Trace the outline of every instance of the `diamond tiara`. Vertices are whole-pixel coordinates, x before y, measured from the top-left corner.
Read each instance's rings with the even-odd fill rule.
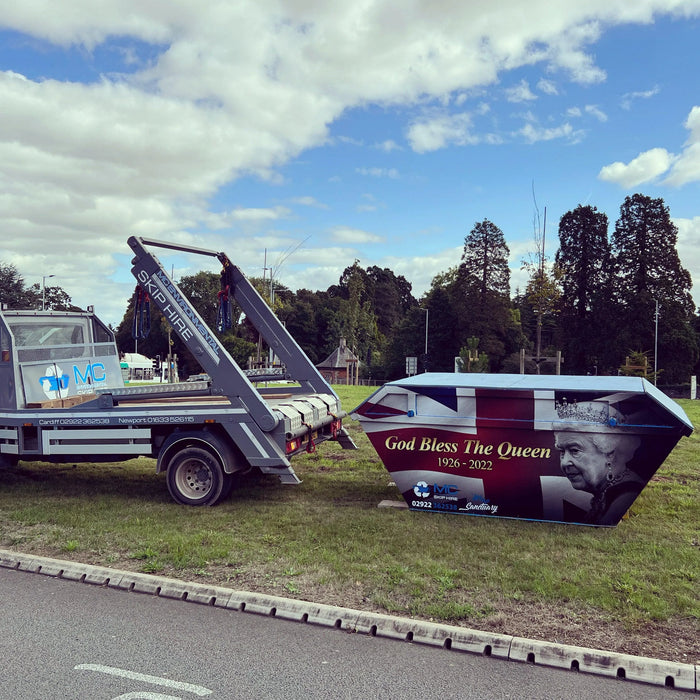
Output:
[[[560,419],[570,421],[590,422],[611,425],[615,425],[623,421],[611,415],[611,410],[609,404],[600,402],[591,401],[587,401],[579,403],[575,400],[569,403],[565,397],[560,401],[555,403],[555,409],[557,414]]]

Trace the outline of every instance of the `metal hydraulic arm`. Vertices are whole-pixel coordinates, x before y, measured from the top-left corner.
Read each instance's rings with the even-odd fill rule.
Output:
[[[260,295],[238,267],[229,260],[224,253],[216,254],[223,266],[222,278],[229,287],[234,298],[253,325],[287,370],[286,379],[292,379],[300,384],[292,393],[310,393],[335,395],[334,391]]]
[[[225,253],[133,236],[127,242],[135,254],[132,271],[141,286],[161,310],[172,327],[212,379],[212,391],[233,399],[237,397],[241,399],[261,429],[267,431],[274,429],[278,419],[238,365],[163,268],[158,259],[145,248],[151,246],[215,257],[222,263],[222,284],[236,301],[251,322],[284,365],[287,372],[284,378],[298,382],[300,387],[289,387],[292,393],[336,394],[238,267],[231,262]]]

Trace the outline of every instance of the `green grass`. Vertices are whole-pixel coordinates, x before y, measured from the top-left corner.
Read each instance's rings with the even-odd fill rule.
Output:
[[[357,422],[345,421],[360,450],[346,451],[326,442],[317,452],[294,460],[295,469],[303,482],[297,486],[283,486],[272,476],[245,480],[227,501],[214,508],[185,508],[171,502],[163,475],[155,475],[153,460],[139,459],[114,465],[56,465],[24,463],[3,471],[0,492],[0,547],[44,555],[313,600],[451,622],[482,620],[512,605],[546,605],[619,623],[630,628],[653,621],[671,628],[680,621],[697,625],[700,614],[698,583],[700,552],[700,434],[683,439],[633,506],[629,517],[614,528],[593,528],[376,508],[381,499],[402,500]],[[336,387],[347,410],[357,406],[371,390],[361,387]],[[700,402],[680,401],[693,423],[700,424]]]

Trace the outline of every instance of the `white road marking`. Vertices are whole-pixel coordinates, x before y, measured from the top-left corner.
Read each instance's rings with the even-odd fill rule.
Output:
[[[182,699],[178,696],[165,695],[160,693],[144,692],[145,693],[138,692],[135,692],[117,696],[112,700],[180,700]]]
[[[196,695],[203,696],[211,695],[213,691],[204,687],[160,677],[135,672],[124,669],[95,664],[80,664],[73,668],[76,670],[83,670],[94,671],[107,674],[167,687],[177,690],[192,693]]]

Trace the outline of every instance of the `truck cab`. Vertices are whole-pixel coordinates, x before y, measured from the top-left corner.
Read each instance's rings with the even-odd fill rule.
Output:
[[[20,409],[45,404],[51,401],[64,401],[71,397],[93,395],[100,388],[124,386],[113,332],[91,312],[70,312],[3,310],[0,314],[0,409]]]

